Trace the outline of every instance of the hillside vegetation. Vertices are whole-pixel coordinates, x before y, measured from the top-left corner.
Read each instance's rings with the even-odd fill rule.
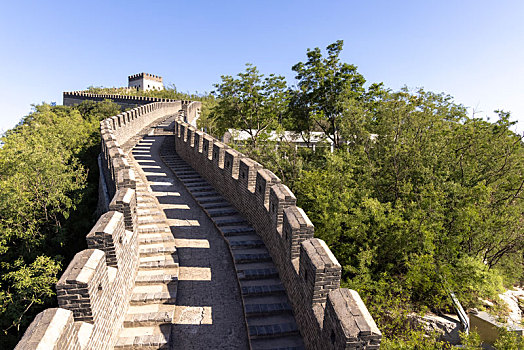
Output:
[[[263,76],[252,64],[236,76],[223,76],[211,96],[194,96],[203,101],[205,107],[198,126],[220,138],[227,129],[234,128],[248,132],[250,140],[233,145],[274,171],[291,189],[315,226],[315,235],[328,243],[343,268],[343,286],[359,290],[384,334],[386,348],[438,348],[446,346],[408,326],[407,314],[411,312],[454,312],[448,291],[454,291],[465,308],[474,307],[484,308],[483,298],[495,302],[492,312],[503,313],[504,309],[496,294],[524,280],[524,199],[524,144],[521,136],[511,131],[510,113],[495,110],[497,120],[491,122],[470,115],[448,95],[432,93],[423,89],[393,91],[380,84],[368,84],[355,66],[339,61],[343,43],[339,41],[328,47],[324,55],[319,48],[307,51],[307,60],[291,67],[296,74],[295,86],[290,88],[280,75]],[[307,137],[311,131],[322,131],[335,149],[331,154],[329,147],[295,148],[294,144],[269,142],[269,132],[274,131],[293,130]],[[175,90],[146,92],[147,96],[179,96]],[[469,342],[476,343],[473,335]]]
[[[0,149],[0,330],[0,348],[12,348],[37,313],[46,308],[56,306],[54,284],[75,253],[85,247],[85,237],[94,223],[94,213],[97,204],[98,176],[97,156],[100,150],[100,119],[119,113],[119,107],[111,102],[94,103],[85,102],[75,108],[62,106],[39,105],[13,129],[8,131],[1,139],[3,145]]]
[[[297,79],[292,87],[279,75],[264,76],[252,64],[236,76],[223,76],[212,94],[184,94],[174,88],[145,92],[126,89],[89,87],[88,92],[126,94],[165,98],[200,100],[203,104],[199,127],[219,138],[229,127],[246,131],[250,136],[247,141],[232,145],[271,169],[297,196],[297,204],[304,209],[315,225],[315,236],[326,241],[343,267],[342,286],[358,290],[384,334],[383,347],[387,349],[434,349],[448,346],[408,325],[407,315],[412,312],[453,312],[448,292],[453,290],[464,307],[485,307],[485,298],[495,303],[494,312],[503,313],[504,308],[496,295],[505,288],[524,281],[524,144],[521,137],[510,130],[513,125],[508,112],[496,111],[497,119],[492,122],[467,115],[466,109],[449,96],[419,89],[394,91],[379,84],[368,84],[356,66],[339,61],[343,42],[339,41],[327,47],[325,54],[319,49],[308,50],[306,60],[292,67]],[[53,304],[53,284],[74,253],[83,248],[84,237],[93,224],[97,185],[96,157],[99,151],[99,119],[118,113],[117,106],[108,102],[98,104],[86,102],[74,108],[42,105],[2,138],[4,145],[0,150],[0,324],[6,336],[15,339],[38,311]],[[297,148],[292,143],[269,141],[269,132],[294,130],[307,138],[311,131],[325,132],[325,143],[312,147]],[[509,334],[501,342],[500,348],[517,349]],[[478,339],[473,335],[463,341],[467,348],[478,348]]]

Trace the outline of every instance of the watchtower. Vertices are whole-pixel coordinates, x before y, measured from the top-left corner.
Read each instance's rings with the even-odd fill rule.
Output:
[[[151,90],[160,90],[164,89],[162,77],[154,75],[147,73],[137,73],[139,74],[130,75],[128,78],[128,87],[133,88],[144,91]]]

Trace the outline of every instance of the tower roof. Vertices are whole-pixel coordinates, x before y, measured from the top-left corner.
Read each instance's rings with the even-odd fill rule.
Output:
[[[160,76],[155,75],[147,73],[141,72],[143,73],[140,73],[128,76],[128,81],[133,81],[143,79],[151,80],[163,83],[163,78]]]

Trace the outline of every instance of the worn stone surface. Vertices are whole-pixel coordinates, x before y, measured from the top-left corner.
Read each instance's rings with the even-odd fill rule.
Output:
[[[252,349],[302,349],[302,338],[309,349],[378,349],[381,335],[356,291],[340,289],[340,266],[324,242],[313,238],[314,227],[303,211],[296,206],[296,198],[274,173],[181,120],[191,121],[198,117],[200,103],[130,96],[98,95],[77,92],[64,94],[64,104],[73,105],[87,99],[97,101],[112,99],[126,108],[137,107],[101,121],[102,148],[99,160],[101,179],[99,213],[109,209],[114,213],[102,217],[88,237],[90,249],[77,254],[57,284],[57,294],[60,308],[47,310],[37,316],[18,345],[17,349],[160,349],[248,348],[248,336]],[[167,153],[174,156],[163,163],[159,156],[160,144],[167,138],[173,141]],[[161,124],[171,114],[180,119],[173,123],[174,135],[168,123]],[[176,169],[176,178],[169,168]]]
[[[142,154],[150,155],[153,162],[143,162],[139,159],[136,160],[148,182],[152,194],[156,199],[167,220],[177,253],[179,268],[175,311],[170,339],[171,349],[203,349],[207,348],[240,349],[248,349],[247,335],[240,296],[240,290],[231,258],[226,244],[207,216],[187,192],[182,184],[175,180],[166,165],[162,162],[158,153],[164,136],[153,136],[144,137],[147,147],[141,147]],[[146,261],[153,264],[154,258]],[[142,245],[141,250],[149,249]]]

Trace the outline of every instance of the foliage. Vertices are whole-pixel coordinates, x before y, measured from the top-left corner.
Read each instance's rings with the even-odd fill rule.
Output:
[[[474,331],[472,331],[468,333],[470,334],[463,333],[465,332],[460,332],[461,343],[462,343],[464,349],[469,350],[473,350],[482,349],[482,342],[480,338],[479,334]]]
[[[327,47],[327,57],[323,58],[320,49],[316,48],[307,52],[308,62],[299,62],[291,68],[296,72],[297,89],[291,92],[290,106],[292,119],[294,123],[294,129],[298,131],[312,131],[316,129],[322,130],[334,143],[337,148],[343,144],[340,133],[344,120],[351,117],[354,112],[358,110],[359,101],[363,98],[365,78],[357,72],[357,67],[347,63],[342,63],[339,58],[344,43],[341,39]]]
[[[86,102],[76,107],[42,105],[36,106],[34,112],[27,116],[13,129],[8,131],[1,139],[3,145],[0,149],[0,327],[2,331],[0,341],[8,348],[14,345],[36,313],[56,303],[53,287],[59,275],[74,253],[85,247],[85,236],[94,223],[93,213],[96,207],[98,180],[96,157],[99,151],[99,120],[119,112],[118,106],[109,102],[96,103]]]
[[[504,328],[500,328],[500,334],[494,345],[497,350],[520,350],[524,348],[524,336],[516,332],[512,332]]]
[[[218,102],[213,111],[219,132],[223,133],[229,128],[239,129],[248,133],[252,144],[256,146],[258,139],[277,127],[286,103],[286,84],[283,77],[272,74],[267,77],[259,73],[256,67],[248,64],[244,73],[239,73],[237,79],[230,76],[222,76],[222,82],[216,85],[216,95]]]
[[[328,56],[323,58],[319,49],[308,50],[308,62],[296,64],[293,68],[297,73],[298,87],[288,93],[288,109],[275,130],[290,129],[304,132],[323,130],[338,147],[333,153],[305,148],[298,150],[292,144],[267,142],[244,145],[242,150],[275,172],[291,189],[315,226],[315,235],[327,242],[343,268],[343,286],[355,289],[360,292],[393,349],[395,340],[416,337],[382,317],[392,306],[388,301],[400,299],[405,310],[420,311],[429,308],[436,312],[453,312],[448,291],[453,290],[465,308],[478,306],[481,298],[498,302],[497,294],[506,286],[524,279],[523,259],[524,243],[524,145],[522,137],[510,131],[512,124],[509,113],[497,110],[498,120],[491,122],[468,116],[464,107],[455,103],[450,96],[429,92],[422,89],[391,91],[378,84],[362,87],[365,81],[354,66],[339,62],[342,41],[328,46]],[[239,127],[232,120],[229,127]]]

